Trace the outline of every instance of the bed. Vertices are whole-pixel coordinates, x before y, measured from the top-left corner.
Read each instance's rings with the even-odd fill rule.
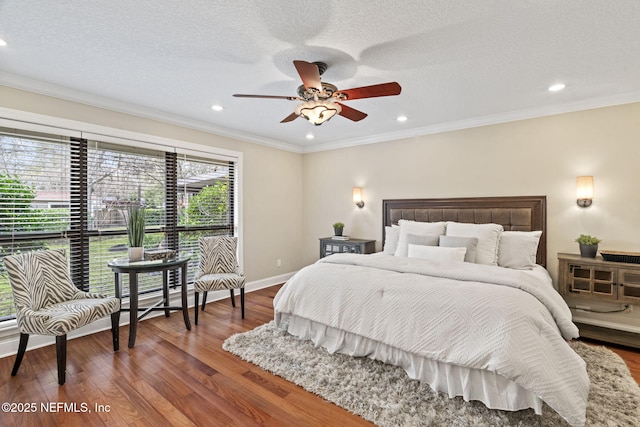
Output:
[[[437,391],[484,403],[489,408],[513,411],[530,408],[540,415],[544,401],[573,426],[584,426],[589,385],[585,363],[566,342],[578,337],[578,330],[572,322],[570,310],[553,287],[546,269],[546,198],[542,196],[511,197],[383,200],[384,251],[372,255],[334,254],[302,269],[283,286],[274,299],[275,324],[300,338],[310,340],[329,351],[370,358],[403,367],[410,377],[427,383]]]

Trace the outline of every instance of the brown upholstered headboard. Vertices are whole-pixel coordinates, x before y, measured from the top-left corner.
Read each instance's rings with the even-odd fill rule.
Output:
[[[385,234],[384,227],[397,224],[400,219],[412,220],[425,222],[450,221],[469,223],[495,223],[503,225],[505,230],[520,231],[530,231],[539,230],[543,232],[539,243],[537,255],[537,263],[546,267],[546,196],[515,196],[509,197],[451,198],[429,199],[395,199],[383,200],[383,239]]]

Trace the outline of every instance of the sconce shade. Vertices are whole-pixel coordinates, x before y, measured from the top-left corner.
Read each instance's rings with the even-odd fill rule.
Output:
[[[364,203],[362,199],[362,188],[358,187],[354,187],[352,192],[353,196],[353,202],[360,208],[364,207]]]
[[[318,126],[329,120],[335,115],[340,113],[342,109],[340,105],[336,103],[324,100],[311,100],[298,105],[295,110],[296,114],[306,119],[311,123]]]
[[[591,205],[593,200],[594,194],[594,181],[593,176],[578,176],[577,179],[576,184],[577,204],[581,207],[587,207]]]

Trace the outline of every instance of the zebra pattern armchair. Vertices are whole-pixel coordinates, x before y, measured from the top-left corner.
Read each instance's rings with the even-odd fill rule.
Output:
[[[119,299],[81,291],[75,287],[70,278],[64,250],[47,250],[7,256],[2,260],[9,276],[13,295],[20,338],[18,351],[11,375],[16,376],[25,352],[30,334],[56,336],[56,345],[58,380],[59,385],[64,385],[66,377],[66,345],[68,332],[79,328],[107,315],[111,315],[112,334],[114,351],[119,349],[119,325],[120,303]]]
[[[199,239],[200,258],[199,269],[196,274],[194,283],[195,305],[195,324],[198,324],[199,293],[203,291],[203,298],[201,310],[205,308],[207,296],[207,291],[212,291],[230,289],[232,306],[235,307],[235,300],[234,289],[240,288],[241,315],[244,320],[244,292],[245,278],[243,273],[240,269],[237,260],[236,252],[237,248],[237,237],[221,236],[216,237],[208,237]]]

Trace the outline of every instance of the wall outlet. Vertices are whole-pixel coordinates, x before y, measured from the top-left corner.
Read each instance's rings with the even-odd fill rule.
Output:
[[[276,262],[276,267],[279,268],[282,266],[282,262],[281,259],[277,259]]]
[[[624,311],[625,313],[629,313],[633,312],[633,305],[628,304],[624,306]]]

